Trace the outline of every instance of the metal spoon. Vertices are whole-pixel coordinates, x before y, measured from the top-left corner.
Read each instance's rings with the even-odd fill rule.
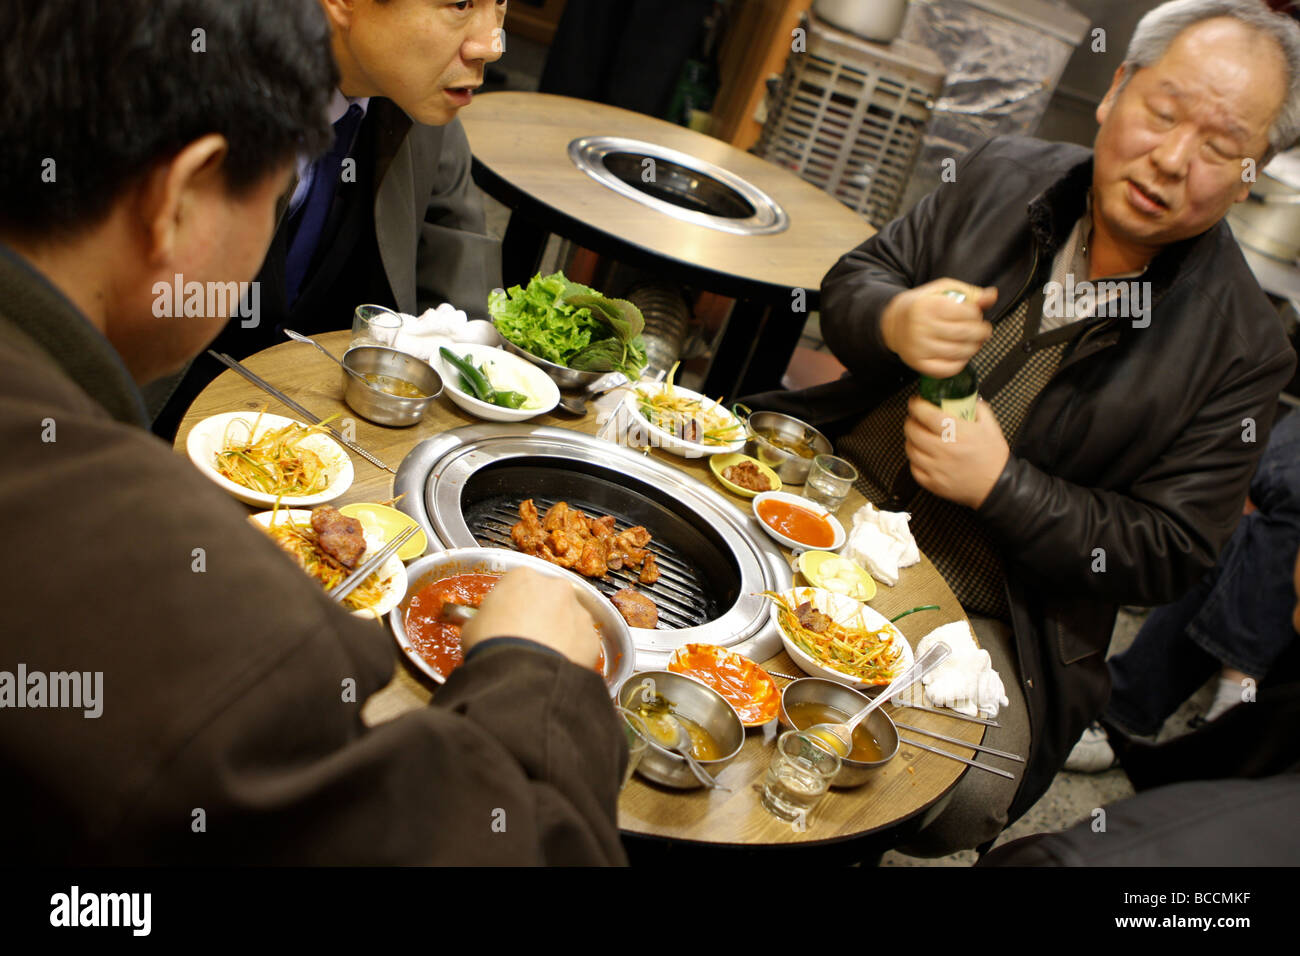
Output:
[[[325,348],[309,337],[288,329],[283,329],[284,333],[291,339],[311,345],[341,367],[349,374],[361,381],[370,384],[362,374],[348,367],[338,358]]]
[[[692,753],[693,745],[689,730],[671,713],[665,713],[662,718],[670,722],[677,730],[677,738],[674,744],[664,746],[683,757],[694,774],[701,783],[710,788],[730,792],[730,788],[723,786],[701,766]]]
[[[566,395],[562,393],[557,407],[568,413],[581,416],[586,415],[588,410],[587,403],[615,389],[628,384],[628,378],[621,373],[615,372],[597,379],[586,391],[576,395]]]
[[[825,742],[830,749],[841,757],[847,757],[852,750],[853,733],[857,726],[872,712],[887,701],[895,694],[913,684],[944,661],[952,653],[948,644],[936,641],[923,656],[887,685],[869,704],[843,723],[821,723],[811,726],[804,732],[815,736],[819,742]]]

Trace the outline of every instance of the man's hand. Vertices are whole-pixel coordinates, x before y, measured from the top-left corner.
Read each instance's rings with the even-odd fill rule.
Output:
[[[997,301],[996,288],[981,288],[951,278],[941,278],[896,295],[886,307],[881,319],[881,333],[885,345],[907,365],[919,373],[937,378],[946,378],[958,374],[992,333],[992,325],[983,319],[983,310],[989,308]],[[966,301],[958,302],[940,293],[954,289],[967,293]]]
[[[478,643],[494,637],[514,637],[528,639],[552,648],[588,670],[595,667],[600,647],[593,619],[578,601],[577,594],[572,585],[560,579],[525,568],[519,568],[505,574],[483,601],[477,613],[462,629],[462,647],[467,652]]]
[[[996,483],[1010,456],[1009,447],[990,406],[982,400],[978,401],[976,419],[973,423],[952,415],[918,396],[909,401],[909,416],[904,424],[905,450],[914,477],[921,487],[942,498],[976,509],[981,506]]]

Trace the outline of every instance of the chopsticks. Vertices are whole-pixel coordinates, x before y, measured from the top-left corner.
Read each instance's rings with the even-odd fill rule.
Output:
[[[896,727],[971,749],[1018,762],[1024,763],[1024,758],[1015,754],[982,745],[972,743],[953,737],[905,724],[899,721],[895,721]]]
[[[936,708],[924,705],[903,702],[897,698],[888,702],[895,706],[908,708],[949,717],[989,727],[997,728],[1001,725],[996,721],[991,719],[971,716],[947,708]]]
[[[340,602],[367,578],[386,562],[397,550],[420,529],[414,525],[407,528],[399,535],[376,554],[365,562],[328,593],[332,600]]]
[[[1015,779],[1013,774],[943,750],[905,738],[900,735],[899,739],[901,743],[948,758],[985,771],[1010,779]],[[962,742],[961,745],[967,747],[973,747],[974,745]]]
[[[226,354],[208,350],[208,354],[278,400],[301,417],[313,424],[321,425],[322,420],[266,381]],[[340,431],[330,424],[323,424],[335,439],[380,469],[396,474],[395,470],[354,442],[346,438]]]

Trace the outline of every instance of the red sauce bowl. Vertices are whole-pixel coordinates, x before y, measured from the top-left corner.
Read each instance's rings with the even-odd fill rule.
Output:
[[[421,558],[407,568],[409,584],[405,599],[389,614],[389,623],[400,650],[415,668],[436,683],[442,684],[450,672],[461,663],[458,627],[434,621],[445,601],[476,606],[500,576],[520,566],[572,583],[578,593],[579,601],[596,622],[602,649],[599,669],[611,693],[635,670],[635,651],[627,624],[611,603],[594,587],[575,574],[531,556],[496,548],[465,548],[445,551]]]

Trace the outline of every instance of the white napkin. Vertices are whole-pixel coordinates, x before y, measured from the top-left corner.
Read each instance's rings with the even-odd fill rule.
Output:
[[[992,666],[988,652],[977,647],[968,623],[961,621],[940,626],[921,639],[915,649],[916,658],[920,659],[932,645],[939,641],[948,644],[952,652],[946,660],[923,678],[926,700],[931,706],[948,707],[968,716],[996,717],[999,707],[1009,703],[1002,680]]]
[[[909,515],[904,512],[881,512],[868,502],[853,515],[852,526],[843,555],[863,566],[878,580],[891,587],[897,583],[900,569],[918,563],[920,556],[914,539],[908,528]]]
[[[449,303],[444,303],[435,308],[427,309],[419,318],[402,313],[403,325],[394,338],[393,348],[428,362],[439,347],[467,340],[468,317],[464,311],[457,309]]]

